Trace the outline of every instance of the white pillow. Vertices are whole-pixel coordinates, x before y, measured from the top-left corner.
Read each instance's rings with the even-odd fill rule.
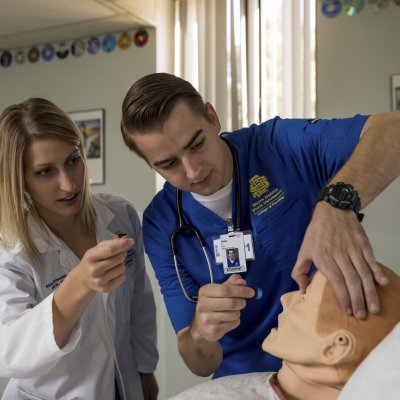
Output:
[[[394,328],[372,351],[361,364],[353,374],[343,389],[337,400],[400,400],[400,322]]]

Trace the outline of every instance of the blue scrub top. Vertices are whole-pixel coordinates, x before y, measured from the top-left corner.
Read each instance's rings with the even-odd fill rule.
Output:
[[[264,371],[277,371],[281,364],[280,360],[262,350],[262,343],[272,328],[277,326],[277,317],[281,310],[280,298],[284,293],[298,289],[291,275],[304,234],[310,220],[318,193],[325,184],[346,162],[356,145],[367,116],[357,115],[353,118],[327,120],[283,119],[277,117],[260,125],[255,125],[225,134],[235,150],[240,171],[241,211],[241,231],[252,230],[256,260],[247,262],[247,272],[241,274],[249,286],[261,287],[264,296],[259,300],[248,300],[245,309],[241,311],[241,325],[225,335],[220,341],[223,351],[223,361],[213,378],[234,374]],[[166,181],[163,189],[154,198],[144,212],[143,221],[144,244],[158,280],[171,321],[176,332],[190,325],[195,311],[195,304],[185,299],[176,276],[170,244],[171,234],[178,224],[176,205],[176,189]],[[183,215],[186,222],[198,228],[204,237],[216,283],[222,283],[228,278],[223,271],[222,265],[215,265],[212,237],[227,233],[227,226],[224,220],[196,201],[189,192],[182,192]],[[205,257],[194,235],[186,232],[177,236],[177,249],[182,281],[189,295],[197,295],[200,287],[211,282]],[[235,178],[232,193],[232,209],[234,221],[237,212]]]

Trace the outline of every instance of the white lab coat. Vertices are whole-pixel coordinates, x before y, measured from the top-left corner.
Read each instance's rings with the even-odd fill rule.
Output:
[[[59,350],[53,336],[52,305],[53,292],[64,278],[80,261],[75,254],[50,233],[49,238],[44,238],[33,218],[29,218],[29,228],[41,259],[33,265],[19,245],[11,253],[0,249],[0,376],[11,378],[2,399],[41,399],[52,400],[56,399],[113,400],[115,395],[115,376],[118,382],[122,399],[130,400],[143,399],[139,372],[149,373],[155,370],[158,359],[156,340],[155,304],[150,284],[145,269],[141,228],[137,213],[131,204],[124,199],[113,195],[99,194],[100,200],[95,200],[97,220],[97,241],[114,238],[118,230],[130,235],[135,241],[133,251],[128,252],[126,261],[127,269],[125,282],[108,294],[97,293],[89,306],[85,311],[67,344]]]

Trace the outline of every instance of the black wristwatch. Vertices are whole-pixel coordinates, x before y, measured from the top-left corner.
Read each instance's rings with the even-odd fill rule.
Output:
[[[327,202],[334,207],[344,210],[350,210],[354,211],[360,223],[365,215],[359,212],[361,205],[360,199],[357,192],[352,185],[341,182],[337,182],[337,183],[329,185],[323,188],[318,195],[317,202],[323,200]]]

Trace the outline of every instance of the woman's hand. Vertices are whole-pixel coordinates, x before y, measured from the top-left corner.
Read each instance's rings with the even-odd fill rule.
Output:
[[[125,279],[125,272],[126,268],[124,263],[128,249],[132,247],[134,242],[132,238],[125,237],[102,241],[94,247],[87,250],[82,259],[75,272],[79,274],[79,279],[89,288],[98,292],[109,292],[122,284]]]

